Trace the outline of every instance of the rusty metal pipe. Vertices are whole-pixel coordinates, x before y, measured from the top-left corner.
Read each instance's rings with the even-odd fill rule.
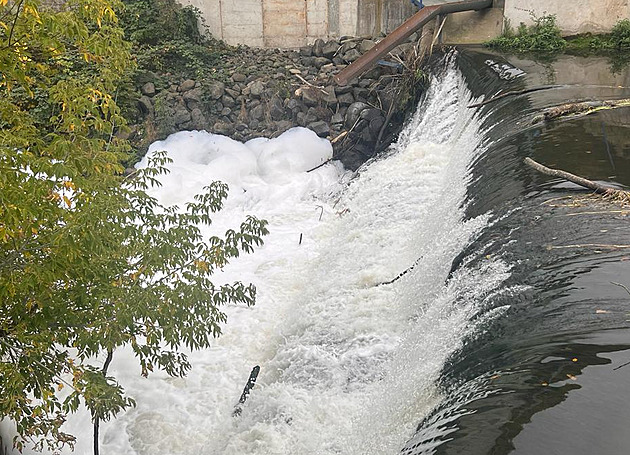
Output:
[[[429,6],[424,7],[379,42],[371,49],[345,68],[333,78],[338,85],[346,85],[351,80],[372,68],[376,63],[381,58],[405,40],[421,27],[437,16],[440,15],[472,10],[478,10],[492,7],[493,0],[470,0],[451,3],[446,3],[441,5]]]

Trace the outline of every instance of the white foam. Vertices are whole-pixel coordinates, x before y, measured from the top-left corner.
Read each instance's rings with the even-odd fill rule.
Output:
[[[102,452],[116,454],[305,454],[374,454],[397,453],[412,434],[417,424],[440,398],[434,384],[447,357],[458,347],[472,328],[470,320],[478,303],[475,297],[496,289],[509,272],[501,263],[490,262],[476,271],[463,270],[447,280],[453,258],[485,227],[486,217],[463,222],[469,163],[479,151],[478,120],[464,107],[472,101],[460,74],[452,67],[443,79],[433,81],[430,98],[419,111],[388,158],[371,164],[340,194],[343,171],[339,164],[327,165],[311,173],[304,172],[331,158],[331,145],[303,129],[294,129],[273,140],[255,140],[244,144],[203,132],[182,132],[152,146],[150,152],[165,149],[174,160],[156,195],[165,203],[184,203],[214,178],[229,182],[231,190],[225,209],[217,214],[213,230],[236,225],[249,213],[268,220],[270,233],[264,246],[251,255],[242,256],[216,277],[218,282],[236,279],[256,284],[259,291],[258,302],[253,308],[227,307],[228,320],[222,336],[209,349],[191,354],[193,369],[184,379],[173,379],[160,372],[143,379],[128,352],[117,353],[111,369],[139,406],[102,425]],[[231,414],[253,365],[261,365],[258,382],[238,419]],[[90,453],[89,419],[84,415],[72,421],[81,441],[76,453]],[[380,286],[420,259],[416,268],[391,285]]]

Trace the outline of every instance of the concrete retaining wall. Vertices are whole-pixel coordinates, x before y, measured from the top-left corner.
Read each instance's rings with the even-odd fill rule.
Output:
[[[201,11],[209,30],[212,35],[234,45],[239,44],[263,47],[295,48],[311,43],[317,38],[328,39],[346,35],[357,36],[373,36],[391,31],[417,10],[409,0],[224,0],[180,0],[181,4],[194,6]]]
[[[588,32],[595,33],[609,32],[619,19],[630,18],[630,0],[505,0],[505,17],[509,20],[511,25],[515,28],[521,23],[532,24],[532,13],[538,16],[549,14],[556,15],[558,24],[564,35],[571,35]]]
[[[311,43],[319,37],[325,40],[346,35],[357,36],[376,36],[382,33],[389,33],[417,10],[408,0],[180,0],[183,4],[195,6],[201,10],[207,26],[212,35],[229,43],[263,47],[296,48]],[[521,22],[528,24],[532,22],[531,12],[538,16],[555,13],[559,25],[565,35],[588,32],[599,33],[609,31],[619,19],[630,18],[630,0],[495,0],[495,8],[484,12],[468,12],[452,14],[447,19],[443,33],[443,42],[455,44],[464,43],[480,43],[499,35],[503,29],[504,17],[516,28]],[[426,4],[435,4],[451,0],[424,0]]]

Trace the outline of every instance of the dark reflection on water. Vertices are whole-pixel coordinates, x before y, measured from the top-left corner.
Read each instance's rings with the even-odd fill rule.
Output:
[[[532,118],[544,108],[575,101],[630,98],[630,73],[611,75],[605,59],[562,57],[555,63],[543,65],[511,57],[507,60],[528,74],[505,81],[487,61],[506,63],[505,59],[482,50],[466,49],[460,53],[460,66],[475,94],[489,97],[501,91],[517,90],[554,84],[558,87],[503,99],[483,108],[488,151],[474,163],[467,210],[469,217],[492,211],[495,224],[452,264],[455,270],[465,257],[481,262],[489,255],[501,258],[514,268],[506,286],[518,286],[519,292],[496,296],[493,307],[510,306],[508,311],[478,332],[447,364],[442,374],[442,387],[448,399],[419,425],[417,434],[405,445],[404,454],[630,454],[630,431],[624,431],[630,418],[630,366],[621,367],[630,360],[630,293],[610,282],[621,282],[630,288],[630,249],[612,248],[603,245],[630,245],[630,208],[588,197],[588,193],[571,184],[537,174],[522,163],[525,157],[593,179],[630,187],[630,109],[611,110],[543,125],[532,125]]]

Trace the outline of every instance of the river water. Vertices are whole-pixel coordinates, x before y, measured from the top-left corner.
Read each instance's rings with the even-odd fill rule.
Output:
[[[183,204],[215,178],[230,183],[230,197],[207,234],[237,226],[247,213],[269,220],[269,233],[262,248],[233,262],[215,277],[218,284],[238,279],[256,284],[259,294],[255,307],[225,307],[228,320],[222,336],[207,350],[191,353],[193,369],[186,378],[171,378],[157,371],[144,380],[130,352],[117,352],[111,370],[138,405],[102,426],[102,454],[164,454],[355,455],[382,454],[619,454],[628,452],[630,407],[625,396],[630,386],[630,346],[630,294],[612,281],[630,286],[630,249],[601,245],[630,245],[627,208],[592,198],[572,185],[538,175],[523,164],[525,156],[594,179],[630,186],[630,111],[626,108],[543,125],[531,125],[532,118],[544,108],[570,101],[630,98],[630,73],[612,74],[605,59],[562,57],[546,64],[464,48],[447,56],[432,77],[429,91],[397,141],[386,153],[351,175],[335,162],[306,173],[331,155],[330,144],[299,128],[273,140],[256,140],[245,145],[203,132],[182,132],[152,146],[151,151],[167,150],[174,160],[170,173],[153,193],[165,203]],[[87,414],[73,415],[68,424],[78,438],[77,453],[91,453],[91,427]],[[261,369],[256,385],[238,417],[231,416],[251,369],[257,364]],[[468,107],[502,91],[530,89],[547,89],[506,98],[477,109]]]
[[[530,125],[539,110],[568,102],[629,98],[630,73],[613,74],[606,59],[565,57],[543,64],[512,57],[506,58],[477,51],[463,51],[458,61],[472,92],[493,94],[499,91],[549,88],[525,95],[509,97],[484,107],[487,113],[482,126],[487,149],[475,159],[468,196],[467,217],[491,212],[491,225],[454,263],[455,268],[484,261],[486,257],[499,257],[512,267],[505,285],[522,286],[519,295],[493,297],[489,307],[509,304],[509,310],[476,332],[446,364],[439,385],[448,398],[421,421],[414,437],[405,446],[405,454],[569,454],[621,454],[630,451],[630,435],[625,431],[630,411],[624,392],[630,384],[630,369],[622,366],[630,360],[630,294],[613,282],[627,285],[630,281],[630,250],[605,245],[630,245],[627,207],[588,198],[588,193],[561,181],[538,175],[522,164],[525,157],[596,180],[630,185],[630,109],[607,111],[544,125]]]

